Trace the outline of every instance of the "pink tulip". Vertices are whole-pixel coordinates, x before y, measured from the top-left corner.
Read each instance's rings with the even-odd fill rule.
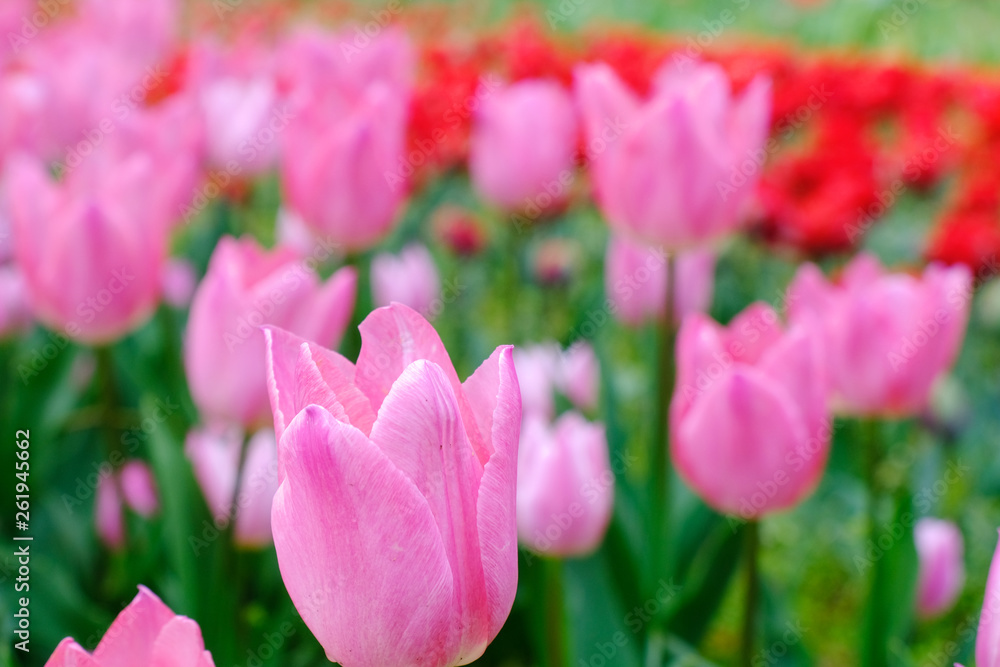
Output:
[[[677,347],[678,376],[670,414],[672,458],[681,476],[708,504],[720,511],[751,519],[797,504],[817,486],[828,456],[832,425],[826,408],[827,396],[821,352],[814,330],[802,323],[783,332],[771,307],[760,303],[751,305],[724,328],[699,313],[689,316],[681,326]]]
[[[401,303],[419,312],[428,319],[433,319],[432,307],[442,305],[444,302],[435,303],[439,298],[441,292],[439,276],[432,256],[425,246],[418,244],[411,244],[403,249],[398,256],[383,252],[372,259],[371,276],[373,299],[376,306],[387,306],[394,302]]]
[[[397,304],[373,311],[361,325],[362,346],[357,366],[342,356],[280,330],[268,330],[269,385],[279,446],[279,487],[272,510],[272,525],[279,566],[288,592],[304,621],[325,649],[328,658],[347,667],[446,666],[466,664],[478,658],[499,631],[512,607],[517,581],[515,499],[517,444],[521,417],[519,391],[510,347],[499,347],[465,383],[460,383],[446,350],[432,327],[415,311]]]
[[[111,47],[143,64],[150,64],[163,60],[174,46],[177,35],[180,16],[180,3],[176,0],[147,0],[140,4],[130,0],[83,0],[80,4],[80,21],[93,33],[95,43],[107,42]]]
[[[931,618],[947,612],[955,603],[962,590],[965,579],[964,556],[964,545],[961,532],[955,524],[949,521],[930,518],[919,519],[914,528],[914,535],[919,565],[916,602],[919,615],[925,618]]]
[[[194,295],[185,338],[185,365],[193,399],[206,420],[238,423],[250,430],[268,423],[269,415],[265,367],[260,361],[264,356],[264,338],[258,327],[265,324],[277,325],[302,335],[335,345],[348,324],[353,309],[356,287],[356,271],[348,267],[340,270],[324,284],[295,251],[288,248],[264,250],[250,236],[239,240],[227,237],[220,241],[211,258],[207,274]]]
[[[7,265],[0,265],[0,337],[22,332],[30,326],[32,317],[27,298],[25,282],[20,271],[13,266]]]
[[[243,441],[243,433],[234,427],[225,430],[211,429],[190,432],[185,443],[185,453],[191,461],[195,476],[202,490],[217,526],[225,526],[235,518],[234,537],[237,545],[253,548],[265,546],[271,543],[271,503],[277,488],[277,448],[273,429],[265,428],[253,435],[248,443],[243,468],[239,480],[240,489],[237,494],[237,478]]]
[[[977,667],[1000,667],[1000,616],[998,612],[1000,608],[1000,545],[995,549],[987,580],[984,599],[978,628],[975,655]],[[956,667],[962,666],[956,663]]]
[[[666,309],[666,291],[668,286],[665,254],[658,249],[635,242],[621,235],[613,235],[609,243],[605,263],[605,291],[614,308],[613,312],[624,324],[637,327],[646,321],[662,319]],[[679,321],[693,312],[706,312],[710,306],[714,287],[715,256],[708,249],[695,249],[676,256],[673,261],[677,262],[675,270],[678,285],[674,295],[674,320]]]
[[[556,82],[541,80],[524,80],[496,91],[483,99],[475,117],[470,138],[469,171],[474,186],[491,203],[507,209],[520,209],[532,204],[545,208],[566,199],[573,176],[573,162],[577,145],[577,125],[572,99],[568,92]]]
[[[16,151],[22,151],[37,155],[46,144],[44,120],[46,112],[47,90],[41,76],[36,72],[28,70],[0,71],[0,107],[5,111],[0,116],[0,166],[5,156]]]
[[[99,478],[95,492],[95,527],[99,538],[110,550],[119,550],[125,543],[125,529],[121,494],[116,474],[103,475]]]
[[[614,475],[611,470],[607,442],[602,425],[588,423],[579,413],[567,412],[561,416],[551,429],[539,416],[529,416],[523,424],[518,464],[517,521],[519,539],[532,550],[542,555],[560,557],[588,555],[598,548],[603,539],[611,518],[614,495]]]
[[[561,354],[560,365],[556,380],[556,385],[563,394],[580,410],[589,411],[597,407],[600,388],[600,366],[592,346],[582,340],[575,343]]]
[[[516,348],[513,355],[517,370],[523,409],[526,414],[536,414],[547,419],[553,418],[555,409],[553,394],[561,363],[561,351],[556,343],[550,343]]]
[[[388,30],[354,55],[350,41],[325,41],[316,35],[286,47],[292,52],[303,52],[302,60],[296,63],[296,73],[289,76],[289,105],[294,119],[283,132],[281,146],[281,179],[287,203],[313,230],[331,236],[347,250],[362,250],[375,244],[389,232],[407,192],[407,176],[403,170],[412,69],[412,51],[400,33]]]
[[[215,667],[211,655],[205,648],[200,629],[196,621],[175,614],[150,590],[140,585],[139,592],[130,604],[121,611],[91,655],[71,638],[63,639],[44,667],[143,667],[147,666],[166,667]]]
[[[921,277],[899,274],[886,274],[873,256],[863,253],[849,264],[839,285],[829,284],[815,265],[803,265],[789,289],[790,314],[793,320],[812,320],[817,322],[824,335],[828,370],[836,411],[846,414],[891,416],[912,414],[926,407],[935,381],[951,366],[960,348],[967,324],[972,288],[970,271],[961,265],[946,268],[936,264],[928,266]]]
[[[581,111],[598,203],[612,228],[653,244],[662,244],[672,249],[708,241],[737,228],[753,194],[759,171],[752,156],[763,151],[770,119],[770,83],[758,76],[738,98],[733,96],[727,76],[718,65],[702,64],[684,70],[665,62],[655,75],[650,99],[643,101],[605,64],[580,65],[575,72],[575,94]],[[739,168],[746,161],[755,167],[748,177]]]
[[[120,471],[120,480],[122,495],[127,505],[139,515],[147,518],[157,513],[159,509],[159,500],[156,484],[150,468],[143,461],[133,460],[126,463]]]
[[[82,169],[69,175],[63,183],[54,183],[38,161],[21,156],[8,164],[7,205],[15,239],[15,255],[26,281],[31,308],[43,323],[85,343],[104,343],[115,339],[140,326],[149,316],[159,301],[166,232],[145,198],[157,179],[151,161],[141,155],[103,168]]]
[[[169,259],[165,265],[162,280],[162,288],[165,301],[176,308],[185,308],[190,304],[197,282],[197,277],[193,266],[184,259]]]

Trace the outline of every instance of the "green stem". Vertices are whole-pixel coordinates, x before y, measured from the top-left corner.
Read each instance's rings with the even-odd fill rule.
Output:
[[[669,452],[669,408],[674,389],[676,373],[675,352],[677,328],[674,316],[675,289],[676,281],[675,258],[668,254],[666,258],[667,287],[665,304],[666,308],[660,335],[659,363],[657,373],[657,399],[651,451],[652,478],[651,513],[652,526],[649,534],[651,541],[651,570],[648,583],[650,590],[654,590],[664,571],[669,571],[669,559],[667,529],[670,512],[670,488],[671,474]]]
[[[119,394],[115,374],[113,357],[110,346],[101,346],[94,349],[96,360],[96,377],[100,394],[101,406],[100,426],[105,438],[109,457],[116,452],[120,452],[122,445],[119,438],[119,432],[116,426],[116,411],[119,405]]]
[[[741,664],[745,667],[752,667],[756,644],[757,620],[760,592],[759,557],[760,538],[759,533],[759,523],[753,519],[746,524],[744,540],[745,562],[745,579],[746,593],[744,603],[744,611],[741,644]]]
[[[547,666],[552,667],[568,667],[569,663],[567,649],[563,576],[563,564],[560,559],[552,558],[543,558],[542,562],[544,585],[544,607],[545,641],[547,656]]]
[[[353,313],[348,327],[344,334],[340,345],[341,353],[351,361],[356,361],[360,353],[361,345],[361,335],[358,327],[367,315],[372,305],[370,293],[370,279],[369,274],[370,264],[367,260],[367,256],[356,253],[348,253],[344,259],[344,266],[350,266],[354,268],[357,274],[357,291]]]

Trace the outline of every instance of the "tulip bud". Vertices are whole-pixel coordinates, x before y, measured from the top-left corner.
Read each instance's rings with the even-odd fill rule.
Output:
[[[802,266],[789,289],[790,314],[793,321],[816,321],[825,341],[827,366],[836,411],[843,414],[873,416],[911,415],[926,408],[935,382],[953,363],[964,337],[972,295],[971,275],[966,267],[930,264],[920,278],[902,274],[886,274],[873,256],[861,254],[847,266],[840,285],[829,284],[815,265]]]
[[[559,418],[552,429],[537,415],[529,415],[523,424],[518,464],[517,513],[518,535],[521,542],[539,554],[558,557],[587,555],[599,547],[609,524],[613,505],[615,476],[611,470],[608,449],[603,426],[589,423],[578,413],[568,412]]]
[[[914,528],[914,536],[919,565],[916,602],[919,615],[924,618],[931,618],[945,613],[953,606],[961,592],[965,579],[964,556],[964,545],[961,532],[955,524],[949,521],[930,518],[919,519]]]
[[[671,405],[671,456],[681,476],[713,508],[749,520],[796,505],[818,485],[828,457],[832,425],[826,406],[827,396],[821,352],[815,333],[802,323],[783,332],[775,312],[764,304],[753,304],[724,328],[699,313],[689,316],[680,327],[677,348],[677,384]]]
[[[249,237],[239,240],[227,237],[220,241],[211,258],[207,274],[195,293],[185,336],[185,366],[194,401],[206,419],[237,423],[249,428],[266,424],[269,416],[265,370],[259,362],[264,356],[264,339],[259,329],[263,324],[273,324],[336,345],[350,318],[355,299],[356,275],[353,268],[341,269],[323,285],[307,261],[300,261],[298,253],[288,248],[265,250]]]
[[[124,545],[125,533],[121,494],[118,485],[118,480],[114,474],[100,476],[98,481],[95,494],[95,525],[98,536],[109,549],[118,550]]]
[[[410,244],[397,255],[382,252],[374,257],[371,264],[371,277],[373,300],[376,306],[387,306],[394,302],[401,303],[419,312],[428,319],[432,319],[430,311],[440,294],[440,282],[434,260],[427,248],[419,244]]]
[[[728,78],[720,67],[709,63],[682,70],[668,61],[656,72],[649,100],[644,101],[627,88],[610,67],[604,64],[579,65],[575,73],[575,93],[582,115],[597,201],[612,228],[641,239],[673,249],[709,241],[735,229],[740,224],[761,171],[770,118],[770,84],[765,78],[755,78],[739,97],[732,95]]]
[[[205,650],[200,628],[196,622],[188,618],[176,615],[150,590],[140,584],[139,592],[130,604],[121,611],[91,654],[69,637],[61,641],[46,663],[46,667],[73,667],[77,666],[98,667],[117,665],[182,665],[194,667],[213,667],[212,655]]]
[[[487,200],[500,207],[513,210],[524,209],[532,205],[544,210],[565,200],[573,181],[573,160],[577,144],[577,124],[571,97],[558,83],[540,80],[525,80],[494,92],[484,98],[475,118],[470,139],[469,169],[473,185]]]
[[[148,518],[157,513],[159,509],[159,500],[155,482],[151,471],[145,463],[137,460],[133,460],[126,463],[120,471],[121,492],[125,502],[133,511],[142,516]]]

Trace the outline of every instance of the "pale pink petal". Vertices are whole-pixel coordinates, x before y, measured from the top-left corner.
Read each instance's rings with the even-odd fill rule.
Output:
[[[149,667],[200,667],[202,659],[206,656],[202,635],[198,623],[186,617],[176,616],[165,625],[153,644],[150,659],[148,663]]]
[[[44,667],[103,667],[95,660],[78,644],[72,639],[67,637],[60,642],[56,649],[46,662]]]
[[[287,428],[280,453],[286,474],[273,501],[272,526],[281,574],[293,603],[330,658],[347,667],[409,667],[416,664],[438,667],[456,665],[455,640],[459,631],[452,571],[437,527],[426,501],[409,479],[358,429],[337,420],[320,407],[310,406],[297,415]]]
[[[129,605],[122,610],[108,629],[92,655],[102,667],[134,667],[147,664],[151,659],[154,642],[166,625],[175,618],[175,614],[154,594],[147,588],[140,585],[138,594]]]

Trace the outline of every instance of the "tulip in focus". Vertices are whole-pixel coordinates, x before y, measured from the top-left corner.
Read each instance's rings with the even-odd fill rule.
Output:
[[[371,269],[371,277],[373,300],[376,306],[387,306],[394,302],[401,303],[432,319],[431,309],[441,292],[440,279],[432,256],[425,246],[418,244],[410,244],[397,255],[381,253],[372,258]]]
[[[162,268],[165,260],[166,231],[159,215],[147,209],[143,198],[158,178],[150,161],[139,155],[104,168],[81,169],[70,174],[63,182],[53,183],[42,164],[23,155],[9,162],[6,182],[8,211],[14,236],[16,259],[25,279],[31,309],[44,324],[82,342],[94,344],[108,343],[134,330],[150,316],[160,297]]]
[[[748,177],[737,168],[762,150],[769,132],[771,104],[770,82],[757,76],[738,97],[733,95],[726,73],[715,64],[700,64],[684,69],[666,61],[655,74],[649,99],[641,100],[606,63],[580,65],[575,72],[575,95],[582,114],[588,150],[593,156],[591,173],[599,206],[613,229],[649,243],[675,249],[714,240],[738,227],[754,194],[759,168]]]
[[[919,615],[924,618],[936,617],[948,611],[955,603],[962,590],[965,579],[964,554],[964,543],[959,527],[949,521],[931,518],[923,518],[918,520],[914,528],[914,536],[919,565],[916,602]]]
[[[211,654],[205,649],[200,627],[192,619],[174,614],[154,593],[140,584],[138,594],[129,605],[122,610],[91,654],[71,638],[63,639],[45,664],[45,667],[115,667],[120,666],[141,667],[146,665],[188,667],[215,667]]]
[[[610,521],[614,496],[614,475],[611,470],[607,442],[602,425],[589,423],[578,413],[566,412],[551,427],[537,415],[528,416],[523,423],[518,463],[517,512],[518,533],[520,541],[538,554],[555,557],[585,556],[596,550],[602,541]]]
[[[273,429],[267,427],[252,436],[246,446],[246,452],[241,475],[239,468],[243,444],[243,433],[235,428],[224,429],[212,428],[189,432],[185,445],[185,452],[192,464],[193,470],[217,526],[225,526],[235,519],[234,538],[237,545],[252,548],[265,546],[271,543],[271,505],[277,486],[277,448]]]
[[[803,323],[782,331],[775,311],[761,303],[751,305],[724,328],[700,313],[689,316],[680,327],[677,349],[677,385],[670,409],[671,452],[676,468],[688,484],[713,508],[748,520],[796,505],[816,487],[824,470],[829,450],[832,426],[828,412],[822,355],[815,332]]]
[[[340,355],[278,329],[267,329],[269,386],[279,447],[279,487],[272,510],[272,525],[280,572],[292,601],[330,659],[348,667],[442,667],[467,664],[479,657],[501,628],[511,608],[517,585],[517,540],[515,516],[517,449],[521,416],[519,390],[510,347],[500,347],[462,384],[435,330],[414,310],[396,304],[373,311],[360,326],[362,345],[357,366]]]
[[[635,242],[622,235],[615,234],[609,242],[605,262],[605,292],[614,307],[616,318],[630,326],[638,326],[649,320],[662,320],[666,309],[668,278],[666,267],[666,256],[656,248]],[[676,262],[675,273],[678,285],[674,292],[673,321],[678,322],[693,312],[705,312],[710,308],[714,285],[715,256],[709,249],[694,249],[677,255],[671,260]]]
[[[968,319],[972,290],[972,277],[967,267],[930,264],[921,277],[886,273],[872,255],[861,254],[848,265],[839,284],[829,284],[815,265],[801,267],[789,290],[790,312],[793,321],[809,319],[818,322],[823,334],[835,410],[843,414],[873,416],[911,415],[927,407],[934,383],[953,364],[962,343]]]
[[[544,209],[565,199],[573,178],[573,162],[577,144],[577,123],[571,96],[559,83],[543,80],[524,80],[501,89],[483,98],[474,121],[470,141],[469,169],[473,185],[490,202],[505,209],[518,210],[532,204]]]
[[[238,240],[226,236],[215,248],[207,272],[194,297],[185,337],[185,366],[194,402],[208,422],[237,423],[249,430],[268,424],[269,414],[265,369],[260,360],[264,358],[264,336],[258,329],[265,324],[273,324],[324,343],[336,345],[347,325],[353,310],[356,288],[356,274],[353,268],[342,268],[324,284],[290,248],[263,249],[250,237]]]

